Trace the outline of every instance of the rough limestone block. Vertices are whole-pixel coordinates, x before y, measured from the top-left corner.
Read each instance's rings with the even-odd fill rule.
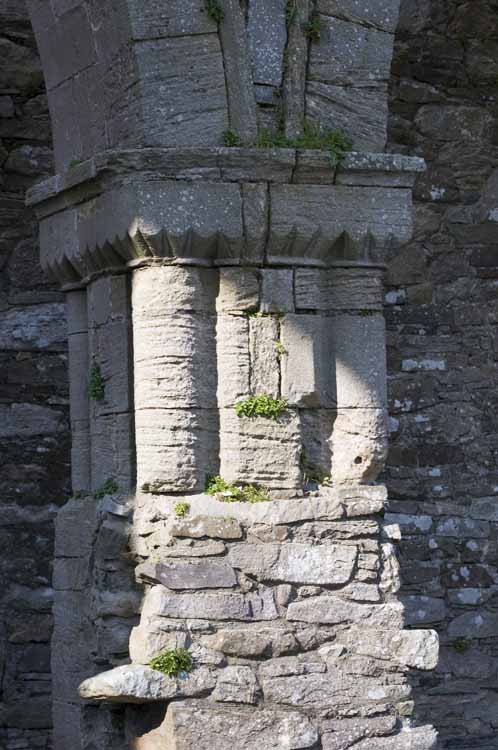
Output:
[[[143,606],[142,613],[143,618],[153,617],[186,618],[191,618],[228,621],[232,620],[241,621],[261,621],[274,620],[278,618],[272,589],[262,589],[260,593],[253,592],[248,594],[228,593],[215,593],[171,594],[162,586],[154,586],[146,595]]]
[[[291,583],[326,585],[339,585],[347,583],[352,574],[357,556],[356,548],[352,546],[340,546],[328,544],[316,545],[289,543],[291,544],[252,544],[234,545],[230,547],[228,558],[230,565],[250,575],[256,576],[261,580],[280,581]]]
[[[336,403],[334,365],[330,352],[328,328],[333,324],[329,319],[314,315],[302,315],[289,314],[284,317],[281,323],[281,342],[285,350],[281,358],[282,380],[282,395],[290,405],[303,408],[334,407]]]
[[[243,143],[252,144],[256,140],[257,134],[256,105],[251,73],[251,66],[246,34],[244,13],[238,0],[221,0],[221,7],[224,12],[224,17],[219,26],[219,31],[222,48],[227,88],[230,127],[239,137]]]
[[[382,311],[383,305],[383,285],[382,272],[378,269],[353,268],[345,269],[335,268],[326,270],[310,268],[296,268],[295,273],[295,302],[297,310],[314,310],[327,312],[336,311]]]
[[[259,301],[259,277],[258,272],[245,268],[241,269],[235,268],[221,268],[219,272],[219,294],[216,301],[216,309],[218,313],[223,312],[250,312],[258,309]]]
[[[322,15],[321,20],[320,44],[311,44],[309,68],[309,80],[327,82],[336,85],[358,87],[371,87],[377,81],[387,81],[389,78],[394,39],[393,35],[361,25]]]
[[[412,668],[429,671],[437,667],[439,653],[439,640],[436,630],[409,630],[395,631],[371,630],[367,628],[351,628],[338,633],[335,643],[346,646],[355,655],[384,660],[388,658],[390,662],[405,668]]]
[[[205,638],[207,645],[215,650],[230,656],[255,658],[271,654],[278,656],[293,651],[297,646],[296,639],[291,632],[276,628],[269,630],[238,628],[236,629],[218,630],[216,634]]]
[[[383,469],[387,455],[388,438],[387,433],[387,416],[384,409],[364,408],[345,408],[338,409],[330,442],[332,457],[332,475],[334,482],[373,481]]]
[[[266,184],[250,183],[242,183],[243,209],[244,243],[244,255],[248,263],[260,264],[263,260],[266,244],[268,225],[269,196]]]
[[[222,588],[231,588],[237,585],[237,579],[232,566],[225,561],[211,560],[207,561],[184,561],[155,563],[150,561],[140,564],[134,572],[138,580],[162,584],[169,589],[176,590]]]
[[[216,33],[216,26],[206,13],[203,0],[171,0],[166,4],[154,0],[145,4],[139,0],[130,0],[127,4],[130,16],[134,39],[142,39],[200,34]]]
[[[300,444],[299,424],[297,414],[288,410],[276,420],[259,417],[254,418],[238,417],[233,409],[222,409],[220,415],[220,473],[228,482],[239,482],[254,483],[275,491],[296,491],[300,486],[301,479],[299,466]]]
[[[285,0],[275,0],[269,3],[264,0],[251,0],[249,5],[248,24],[249,45],[252,63],[253,81],[257,84],[264,84],[279,87],[282,81],[283,67],[283,55],[287,37],[285,18],[285,12],[286,4]]]
[[[436,730],[431,726],[418,727],[412,728],[408,726],[400,733],[394,736],[370,739],[363,740],[355,745],[355,750],[435,750],[438,740]],[[327,750],[326,745],[323,750]]]
[[[400,3],[399,0],[382,0],[378,2],[371,2],[371,0],[317,0],[317,13],[328,15],[355,21],[365,22],[366,26],[373,26],[385,31],[393,33],[396,29],[398,20]]]
[[[323,750],[346,750],[356,742],[366,737],[371,737],[384,736],[392,733],[395,728],[397,723],[396,716],[383,716],[377,717],[371,716],[366,719],[362,719],[358,717],[351,719],[328,720],[322,723],[321,727],[322,737],[321,736]]]
[[[242,535],[242,530],[239,522],[235,519],[231,517],[227,518],[216,518],[209,515],[190,515],[189,517],[176,519],[172,522],[169,528],[169,533],[174,537],[186,537],[196,539],[204,537],[231,540],[241,539]]]
[[[248,397],[250,392],[250,362],[249,339],[249,322],[248,317],[223,314],[218,314],[216,326],[217,358],[218,362],[217,369],[218,382],[217,393],[219,407],[232,406],[237,401]]]
[[[217,34],[202,34],[145,41],[135,46],[136,62],[141,89],[143,129],[146,145],[164,147],[197,145],[212,145],[220,142],[223,131],[229,128],[225,81],[220,43]]]
[[[66,324],[64,318],[64,306],[58,303],[48,303],[26,308],[17,308],[10,310],[2,311],[2,317],[0,321],[0,345],[3,350],[28,351],[39,350],[65,351],[66,346]]]
[[[309,41],[305,32],[310,16],[311,0],[296,0],[293,4],[294,12],[294,17],[288,26],[287,31],[286,64],[284,72],[283,93],[285,121],[285,134],[287,138],[296,138],[302,134],[305,116],[305,92],[307,72]]]
[[[352,142],[356,151],[375,152],[384,151],[387,135],[386,125],[388,112],[387,99],[387,83],[378,83],[370,88],[360,87],[356,88],[331,84],[318,81],[309,81],[306,90],[306,110],[313,121],[320,122],[322,127],[342,130]]]
[[[217,414],[214,410],[204,409],[146,409],[135,412],[135,424],[137,467],[137,485],[141,488],[146,485],[160,492],[200,491],[204,488],[206,475],[213,474],[216,461],[218,439]]]
[[[294,312],[294,272],[289,269],[270,269],[268,268],[261,271],[262,280],[260,309],[263,313],[285,313]]]
[[[257,703],[257,692],[258,686],[256,678],[252,669],[248,666],[227,666],[220,674],[218,678],[217,684],[212,696],[215,701],[220,702],[252,704]]]
[[[136,318],[134,326],[134,344],[133,349],[134,361],[135,409],[179,408],[216,408],[216,393],[217,374],[216,365],[216,334],[214,317],[182,312],[161,318],[155,317],[148,320],[144,318]]]
[[[318,733],[308,716],[294,711],[280,711],[272,709],[263,709],[259,711],[208,706],[198,702],[174,703],[169,705],[166,720],[168,742],[178,750],[214,750],[231,750],[235,747],[239,750],[287,750],[302,750],[315,747],[318,737]]]
[[[132,274],[132,304],[134,321],[149,321],[182,312],[203,313],[215,313],[215,303],[218,286],[217,272],[212,269],[183,266],[154,266],[146,268],[136,269]]]
[[[263,317],[252,317],[249,321],[249,344],[251,368],[250,373],[250,389],[253,394],[266,394],[277,399],[280,395],[280,362],[281,356],[277,347],[279,343],[279,323],[274,316],[265,316]]]
[[[187,647],[188,639],[187,634],[179,630],[171,630],[161,627],[164,621],[156,619],[142,621],[138,627],[133,628],[130,635],[129,646],[130,659],[134,663],[147,665],[151,659],[164,650],[183,648]]]
[[[386,381],[385,322],[381,313],[362,316],[354,315],[340,315],[329,319],[329,333],[331,345],[331,356],[335,366],[329,377],[335,379],[337,404],[338,408],[385,408],[387,403]]]
[[[444,599],[434,597],[418,595],[410,595],[401,597],[405,611],[405,624],[411,626],[415,625],[422,626],[436,622],[443,621],[447,615],[447,608]],[[472,626],[472,637],[480,636],[478,625],[484,623],[484,619],[480,614],[468,613],[468,624]],[[451,636],[466,635],[471,635],[470,629],[467,633],[456,632],[459,630],[455,625],[455,620],[449,625],[449,632]],[[498,621],[498,617],[493,617],[495,626]],[[465,618],[467,614],[460,617]]]
[[[184,677],[173,678],[146,666],[133,664],[121,666],[95,676],[84,681],[79,688],[80,697],[84,699],[103,700],[113,703],[143,703],[161,700],[169,700],[202,695],[214,688],[216,683],[216,678],[213,672],[205,667],[199,667]]]
[[[135,459],[134,447],[133,414],[128,413],[105,416],[101,416],[91,421],[90,430],[92,478],[92,489],[98,489],[108,480],[112,478],[117,482],[121,492],[131,488],[133,482]]]
[[[374,627],[390,629],[401,629],[403,625],[403,606],[397,602],[385,604],[362,604],[343,600],[333,595],[322,595],[296,602],[292,602],[288,607],[287,618],[290,621],[327,624],[354,623],[361,623],[368,627]]]
[[[89,418],[89,407],[88,388],[87,383],[90,366],[89,359],[89,351],[88,334],[86,330],[85,332],[73,334],[68,337],[69,369],[70,401],[71,422],[88,422]]]
[[[304,265],[329,263],[333,246],[346,232],[354,243],[362,244],[370,234],[381,247],[393,237],[400,242],[408,241],[411,236],[411,191],[405,189],[371,188],[319,185],[270,185],[272,206],[270,228],[270,242],[268,260],[272,263],[295,263],[298,258]]]

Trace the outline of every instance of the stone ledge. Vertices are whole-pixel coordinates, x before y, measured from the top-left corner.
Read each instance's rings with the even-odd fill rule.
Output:
[[[52,205],[40,208],[40,215],[46,215],[79,202],[83,199],[139,173],[156,178],[191,181],[252,182],[319,184],[323,182],[349,184],[354,175],[357,184],[403,187],[411,187],[417,174],[425,171],[425,162],[422,158],[395,154],[350,152],[337,170],[331,168],[328,153],[316,150],[237,148],[216,147],[212,148],[197,148],[121,150],[108,150],[77,164],[66,171],[38,183],[27,192],[26,205],[37,206],[50,201]],[[64,195],[64,200],[54,204],[53,200]]]

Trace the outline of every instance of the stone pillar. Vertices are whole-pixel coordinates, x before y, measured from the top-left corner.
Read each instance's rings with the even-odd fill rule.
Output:
[[[55,134],[58,175],[33,189],[29,198],[41,218],[42,264],[69,292],[74,488],[88,491],[60,515],[59,536],[92,510],[71,564],[57,559],[56,648],[65,655],[76,633],[78,646],[66,695],[57,694],[55,750],[67,750],[64,712],[82,726],[70,733],[74,750],[137,749],[255,750],[260,747],[335,750],[430,750],[436,742],[433,729],[412,726],[408,669],[432,669],[437,661],[437,636],[431,631],[405,631],[394,548],[381,529],[386,490],[376,483],[386,452],[385,337],[382,313],[382,271],[387,253],[411,239],[411,190],[422,160],[379,153],[384,147],[388,73],[399,0],[367,3],[248,0],[243,14],[237,2],[124,2],[117,4],[28,0],[45,66]],[[57,685],[64,686],[64,660],[54,659]],[[126,566],[131,562],[141,589],[140,602]]]

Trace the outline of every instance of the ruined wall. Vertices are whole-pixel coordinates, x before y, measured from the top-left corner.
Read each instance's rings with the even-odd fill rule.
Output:
[[[394,58],[391,100],[390,140],[393,151],[424,156],[428,165],[427,174],[419,179],[415,189],[415,239],[389,267],[387,305],[391,446],[386,475],[393,521],[400,523],[404,537],[401,546],[404,590],[413,606],[413,623],[437,628],[441,636],[441,657],[437,671],[424,679],[416,701],[419,711],[440,730],[442,748],[491,750],[497,746],[498,603],[497,598],[498,447],[496,405],[498,241],[496,171],[498,160],[497,98],[498,92],[498,4],[493,1],[403,0]]]
[[[57,508],[68,495],[69,459],[68,399],[65,329],[63,296],[46,281],[38,262],[38,223],[24,205],[25,189],[41,178],[53,172],[50,123],[43,83],[43,75],[27,13],[22,2],[2,0],[0,6],[0,460],[0,748],[21,750],[49,748],[51,720],[50,704],[51,568],[53,552],[53,521]]]

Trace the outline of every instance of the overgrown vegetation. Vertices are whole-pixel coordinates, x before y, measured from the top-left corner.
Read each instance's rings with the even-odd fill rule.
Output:
[[[224,18],[224,13],[223,9],[217,0],[206,0],[205,4],[207,13],[209,17],[216,23],[220,23]]]
[[[192,657],[188,650],[183,648],[167,650],[160,653],[149,661],[149,666],[155,670],[163,673],[170,677],[175,677],[184,673],[190,672],[192,668]]]
[[[286,137],[282,131],[273,133],[266,129],[262,129],[258,134],[255,146],[259,148],[290,148],[328,151],[332,167],[336,167],[342,162],[348,152],[352,150],[352,141],[339,129],[322,129],[320,124],[305,120],[302,135],[291,139]]]
[[[247,417],[251,418],[260,417],[276,420],[287,407],[287,402],[282,399],[276,399],[265,394],[260,394],[250,397],[242,401],[235,403],[234,408],[238,417]]]
[[[179,502],[174,506],[174,510],[175,514],[178,518],[182,518],[186,516],[190,511],[190,505],[186,502]]]
[[[225,130],[223,133],[223,142],[225,146],[230,147],[236,147],[241,145],[240,139],[236,132],[232,130]]]
[[[251,504],[270,501],[270,499],[265,490],[255,485],[250,484],[246,485],[236,485],[228,483],[220,476],[209,476],[206,481],[205,492],[207,494],[217,496],[220,501],[227,502],[246,502]]]
[[[91,367],[89,373],[88,392],[89,398],[96,401],[100,401],[104,400],[105,394],[105,388],[99,364],[94,362]]]
[[[115,494],[119,491],[119,487],[117,483],[113,478],[108,478],[98,489],[94,491],[93,495],[96,499],[100,499],[107,495],[111,494]]]

